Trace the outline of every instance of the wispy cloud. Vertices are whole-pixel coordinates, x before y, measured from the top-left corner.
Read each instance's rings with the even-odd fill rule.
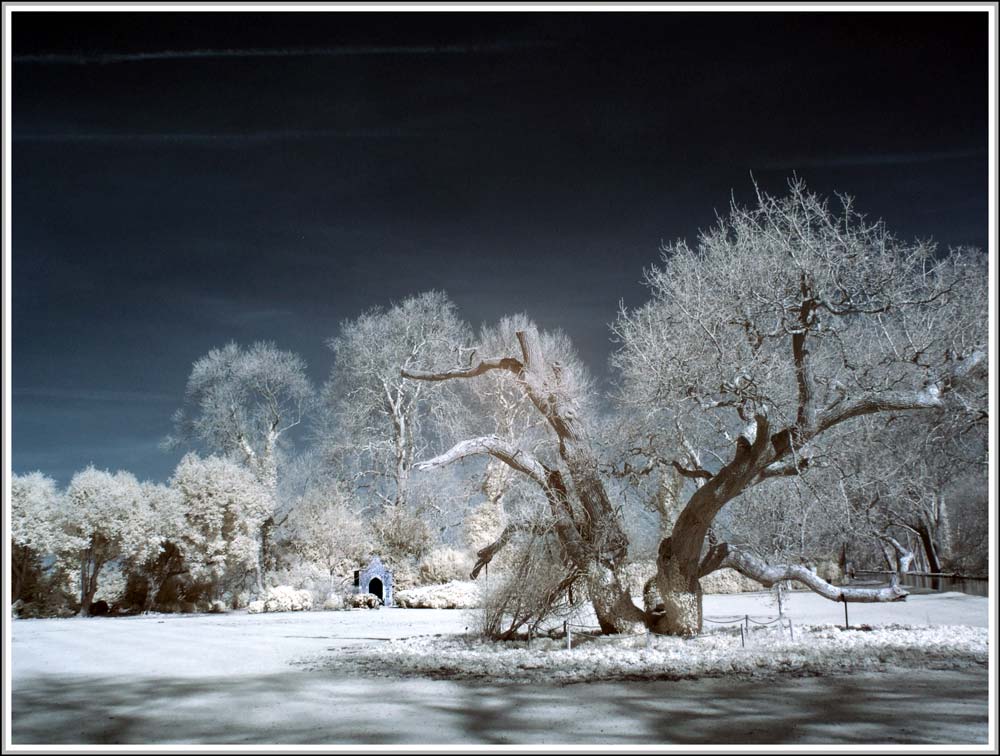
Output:
[[[987,157],[987,151],[983,149],[957,149],[940,151],[842,155],[799,157],[801,158],[784,158],[763,164],[763,169],[784,170],[795,170],[801,168],[828,167],[849,167],[882,166],[925,163]]]
[[[396,128],[366,128],[362,129],[266,130],[240,133],[212,132],[119,132],[13,133],[13,139],[18,142],[51,143],[169,143],[184,145],[244,146],[277,142],[310,140],[314,139],[371,140],[438,136],[441,132]]]
[[[13,400],[23,399],[32,400],[57,401],[108,402],[178,402],[178,397],[173,395],[154,392],[105,389],[70,389],[51,387],[40,387],[22,388],[14,387],[12,395]]]
[[[34,64],[67,65],[110,64],[137,62],[151,62],[169,60],[248,58],[301,57],[403,56],[455,55],[470,54],[498,54],[514,52],[518,50],[551,46],[546,42],[524,42],[505,41],[491,43],[432,45],[348,45],[328,47],[293,48],[261,48],[166,50],[142,52],[47,53],[14,55],[14,63]]]

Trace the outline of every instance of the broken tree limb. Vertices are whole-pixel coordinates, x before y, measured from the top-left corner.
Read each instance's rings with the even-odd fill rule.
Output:
[[[488,435],[459,442],[447,451],[431,459],[416,463],[414,467],[420,471],[436,469],[470,456],[479,455],[488,455],[500,460],[516,470],[526,475],[544,488],[548,484],[548,469],[532,455],[495,435]]]
[[[416,380],[429,381],[442,381],[454,379],[472,378],[496,370],[504,370],[519,376],[524,367],[520,361],[511,357],[502,357],[482,360],[474,366],[464,368],[460,367],[439,371],[410,370],[404,367],[399,371],[402,377]]]
[[[719,544],[725,546],[727,553],[723,559],[719,561],[719,566],[731,568],[767,587],[784,580],[793,580],[803,584],[811,590],[832,601],[873,603],[905,600],[908,593],[898,585],[898,580],[893,580],[890,585],[873,588],[836,586],[824,580],[803,565],[770,565],[754,555],[736,548],[728,544]]]

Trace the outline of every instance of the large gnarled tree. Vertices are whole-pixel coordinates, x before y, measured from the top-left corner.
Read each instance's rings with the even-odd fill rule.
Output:
[[[881,588],[834,586],[799,564],[771,565],[749,551],[710,538],[712,523],[726,504],[755,486],[807,472],[819,446],[837,429],[859,417],[954,406],[962,412],[964,387],[984,376],[986,368],[985,266],[982,254],[961,252],[939,255],[931,243],[905,244],[891,236],[881,222],[870,223],[854,212],[848,199],[838,214],[796,182],[785,198],[759,194],[755,209],[732,208],[729,216],[699,238],[695,249],[682,242],[663,249],[663,265],[646,272],[653,299],[638,310],[622,312],[613,328],[621,346],[613,362],[622,374],[620,400],[624,411],[677,430],[684,441],[670,467],[690,482],[688,497],[658,552],[656,576],[645,592],[643,610],[635,606],[623,584],[620,571],[628,546],[618,512],[608,497],[595,453],[573,400],[561,387],[559,366],[547,363],[534,328],[519,332],[520,354],[474,360],[466,366],[428,371],[403,370],[402,375],[418,380],[472,379],[498,370],[510,373],[558,438],[560,466],[546,466],[532,455],[493,435],[467,440],[416,467],[429,469],[475,454],[487,454],[534,480],[545,492],[563,549],[584,576],[598,617],[604,631],[621,631],[640,619],[657,632],[688,635],[700,631],[702,620],[700,578],[721,567],[731,567],[766,585],[794,579],[833,601],[891,601],[906,595],[895,580]],[[483,562],[504,545],[504,537],[479,555]]]
[[[174,420],[177,436],[166,440],[173,446],[200,441],[210,450],[240,460],[266,489],[272,500],[272,512],[261,520],[258,536],[259,550],[256,572],[256,585],[259,592],[264,589],[264,577],[273,562],[271,533],[281,520],[276,514],[279,460],[281,445],[287,441],[290,431],[302,422],[314,398],[314,389],[307,375],[305,362],[296,354],[278,349],[271,343],[259,342],[246,349],[234,343],[212,350],[194,363],[186,386],[185,404],[175,415]]]

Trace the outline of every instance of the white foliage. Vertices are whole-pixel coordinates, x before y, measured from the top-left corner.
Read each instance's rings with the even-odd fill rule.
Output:
[[[263,612],[310,611],[313,603],[311,591],[306,590],[299,590],[286,585],[270,587],[265,594],[263,605]]]
[[[428,553],[420,562],[418,566],[418,577],[421,585],[440,584],[467,578],[473,568],[473,561],[467,553],[448,547],[439,547]]]
[[[63,549],[70,552],[80,548],[88,548],[99,555],[100,564],[119,557],[140,562],[155,555],[159,550],[163,535],[158,511],[151,506],[148,491],[131,473],[120,471],[114,474],[90,467],[74,475],[66,491],[67,507],[66,527],[69,538],[63,542]]]
[[[377,609],[382,605],[382,601],[375,595],[368,592],[363,594],[353,594],[347,597],[346,604],[352,608]]]
[[[616,679],[672,679],[692,677],[769,677],[779,673],[826,675],[856,671],[875,671],[890,668],[957,668],[986,665],[988,658],[988,631],[986,627],[879,625],[867,630],[847,630],[831,625],[795,626],[795,641],[769,630],[751,632],[750,646],[743,648],[738,633],[716,632],[689,639],[654,635],[647,650],[644,634],[606,638],[594,641],[578,638],[572,649],[566,649],[565,639],[534,638],[529,649],[525,642],[494,643],[472,637],[446,638],[427,636],[396,639],[373,648],[361,647],[328,659],[328,666],[361,666],[382,675],[413,675],[502,681],[566,683]]]
[[[472,509],[466,517],[463,524],[464,534],[466,542],[474,551],[478,551],[496,541],[502,533],[507,521],[503,507],[498,501],[505,491],[501,490],[488,495],[489,500]],[[494,481],[500,476],[489,474],[493,471],[505,469],[491,463],[488,467],[487,483]]]
[[[29,548],[39,556],[59,550],[64,536],[61,525],[65,514],[65,501],[54,480],[39,471],[23,475],[14,474],[11,478],[11,538],[15,544]]]
[[[312,609],[313,603],[311,591],[305,590],[299,590],[287,585],[281,585],[268,588],[263,599],[259,599],[250,603],[247,608],[249,613],[266,613],[296,611],[308,611]]]
[[[103,568],[100,575],[99,587],[94,596],[95,601],[105,600],[109,605],[113,605],[120,600],[125,591],[127,578],[119,563],[112,563]]]
[[[277,483],[277,445],[287,431],[301,422],[314,396],[314,390],[306,374],[305,362],[293,353],[277,349],[273,344],[261,342],[244,349],[234,343],[212,350],[194,363],[186,388],[186,406],[175,415],[174,420],[180,439],[205,441],[211,449],[241,458],[264,485],[273,490]]]
[[[344,484],[333,482],[321,487],[310,488],[299,500],[291,511],[283,529],[288,548],[302,559],[305,563],[313,566],[325,574],[329,583],[338,577],[350,575],[357,565],[364,562],[371,551],[371,537],[362,517],[352,506]]]
[[[725,568],[715,571],[699,580],[704,594],[729,594],[745,592],[755,592],[763,590],[763,586],[759,583],[730,568]]]
[[[331,594],[323,601],[322,609],[326,611],[333,611],[345,609],[345,602],[344,597],[338,594]]]
[[[395,592],[394,601],[398,606],[406,608],[454,609],[466,609],[478,607],[482,601],[480,587],[475,583],[467,581],[452,581],[444,584],[428,586]]]
[[[269,490],[246,468],[232,461],[214,456],[203,458],[191,452],[179,462],[170,484],[183,498],[184,522],[180,541],[188,564],[194,577],[218,579],[228,570],[250,570],[255,567],[259,546],[259,531],[261,523],[273,512],[273,498]]]
[[[457,347],[465,343],[466,326],[457,317],[454,304],[443,293],[431,291],[407,298],[387,309],[375,308],[341,325],[339,334],[327,342],[335,355],[335,366],[324,389],[324,402],[332,421],[325,440],[332,456],[355,455],[360,458],[355,469],[383,499],[402,506],[407,500],[414,455],[423,453],[432,434],[447,433],[459,419],[459,406],[452,386],[431,386],[402,378],[400,368],[421,368],[457,362]]]

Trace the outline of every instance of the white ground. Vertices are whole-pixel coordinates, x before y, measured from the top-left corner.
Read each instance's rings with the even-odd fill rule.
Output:
[[[689,680],[617,681],[564,685],[553,681],[529,684],[471,680],[380,677],[379,652],[392,639],[441,634],[442,647],[473,625],[469,613],[453,610],[386,609],[374,611],[206,615],[165,615],[115,619],[21,620],[12,623],[13,743],[26,743],[612,743],[985,743],[987,731],[987,670],[980,664],[958,664],[959,669],[898,670],[817,677],[780,676],[766,681],[728,677]],[[987,627],[987,599],[959,594],[913,595],[904,603],[849,606],[851,624],[959,625]],[[788,608],[797,625],[842,623],[843,608],[811,594],[794,594]],[[705,615],[772,614],[766,595],[706,596]],[[360,665],[324,664],[332,659],[357,656],[367,648]],[[975,640],[975,630],[955,631]]]

